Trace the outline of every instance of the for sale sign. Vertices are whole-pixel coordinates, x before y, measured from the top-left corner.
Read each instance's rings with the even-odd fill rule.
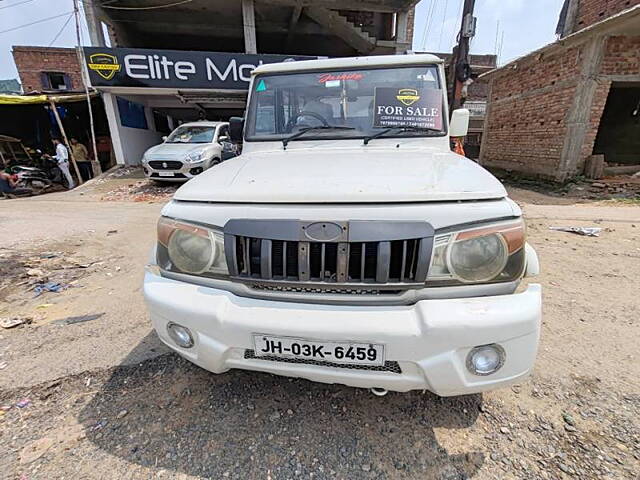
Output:
[[[376,87],[374,102],[374,127],[417,127],[442,130],[442,90],[382,87]]]

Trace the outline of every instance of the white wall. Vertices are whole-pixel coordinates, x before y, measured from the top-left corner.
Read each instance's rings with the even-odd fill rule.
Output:
[[[150,108],[146,104],[144,108],[148,129],[142,129],[127,127],[122,125],[120,119],[117,102],[116,95],[104,91],[103,96],[112,142],[117,163],[121,165],[137,165],[141,163],[142,156],[147,149],[152,146],[161,143],[163,134],[156,131],[153,116]],[[134,97],[119,95],[122,98],[141,104],[144,104]]]

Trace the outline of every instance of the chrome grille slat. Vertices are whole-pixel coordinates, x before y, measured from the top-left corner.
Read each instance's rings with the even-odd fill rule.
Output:
[[[402,260],[400,274],[400,282],[404,281],[405,276],[406,264],[407,242],[406,239],[403,241]]]
[[[348,264],[349,259],[348,252],[348,243],[339,242],[338,245],[338,250],[336,264],[336,277],[338,282],[344,282],[347,280]]]
[[[309,242],[298,242],[298,276],[299,280],[304,281],[308,281],[310,278],[310,246]]]
[[[261,242],[261,278],[271,279],[273,275],[272,272],[272,241],[264,238]]]

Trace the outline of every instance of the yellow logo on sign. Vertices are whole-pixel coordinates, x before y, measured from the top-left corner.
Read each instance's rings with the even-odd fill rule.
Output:
[[[104,53],[96,53],[89,56],[90,63],[88,63],[88,68],[94,71],[106,80],[111,80],[121,68],[121,67],[116,56]]]
[[[417,90],[413,89],[400,89],[396,97],[400,102],[407,106],[411,105],[420,99],[420,97]]]

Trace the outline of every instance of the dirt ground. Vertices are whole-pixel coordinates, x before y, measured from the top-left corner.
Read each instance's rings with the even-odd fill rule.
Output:
[[[639,479],[640,467],[640,206],[621,203],[580,201],[514,188],[509,193],[523,206],[528,222],[529,241],[540,255],[542,274],[536,279],[544,288],[544,318],[541,347],[533,376],[518,386],[479,395],[442,399],[423,391],[375,397],[367,391],[237,370],[216,376],[193,366],[160,345],[148,322],[140,292],[143,266],[155,237],[155,221],[172,188],[147,186],[133,172],[69,192],[25,199],[0,201],[0,317],[29,317],[29,323],[0,331],[0,478],[5,479],[247,479],[332,478],[501,479]],[[603,227],[600,237],[586,237],[549,230],[550,225]],[[36,294],[38,285],[61,284],[63,291]]]

